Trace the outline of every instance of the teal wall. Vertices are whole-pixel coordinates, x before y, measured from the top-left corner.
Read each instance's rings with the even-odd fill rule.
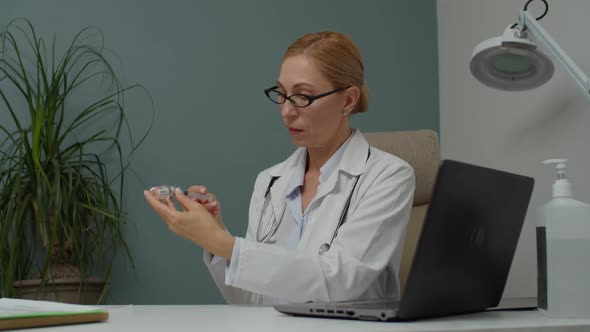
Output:
[[[156,112],[152,132],[135,156],[133,165],[134,173],[128,177],[125,193],[129,221],[125,231],[135,261],[135,270],[119,259],[115,265],[109,304],[157,304],[224,303],[202,262],[202,250],[171,233],[144,201],[142,189],[159,184],[189,185],[205,184],[222,202],[225,223],[232,234],[243,235],[246,229],[248,204],[255,177],[259,171],[286,158],[294,148],[280,118],[279,109],[266,99],[262,91],[276,81],[283,52],[294,39],[307,32],[327,30],[341,31],[351,36],[361,49],[366,63],[366,76],[372,98],[369,113],[353,117],[352,124],[363,131],[386,131],[429,128],[439,131],[436,4],[434,0],[407,1],[302,0],[298,1],[254,0],[204,0],[200,1],[112,0],[2,0],[0,4],[0,24],[5,25],[11,18],[22,17],[29,18],[40,32],[68,41],[82,26],[93,25],[103,29],[106,47],[112,51],[115,64],[125,83],[142,83],[153,96]],[[145,127],[151,112],[139,93],[128,96],[129,119],[138,130]],[[0,120],[6,115],[0,108]]]

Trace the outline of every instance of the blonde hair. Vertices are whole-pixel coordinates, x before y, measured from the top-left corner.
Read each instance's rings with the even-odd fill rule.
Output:
[[[359,99],[354,109],[351,113],[362,113],[367,111],[369,99],[368,90],[364,83],[364,64],[359,49],[349,37],[341,33],[335,32],[318,32],[306,34],[294,41],[288,48],[283,58],[283,61],[289,57],[302,54],[311,58],[319,69],[323,76],[327,78],[336,88],[345,88],[351,86],[356,86],[360,88],[361,92]]]

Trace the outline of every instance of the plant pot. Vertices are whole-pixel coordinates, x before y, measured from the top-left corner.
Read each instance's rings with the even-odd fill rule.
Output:
[[[97,304],[105,286],[105,279],[92,277],[87,279],[85,284],[82,288],[80,278],[62,278],[54,279],[46,284],[41,289],[41,279],[20,280],[13,283],[19,298],[26,299],[36,300],[55,301],[64,303],[79,304]]]

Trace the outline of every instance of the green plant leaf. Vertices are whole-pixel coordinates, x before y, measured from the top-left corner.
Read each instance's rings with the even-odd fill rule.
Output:
[[[0,33],[0,109],[12,122],[0,123],[0,296],[16,296],[13,282],[39,274],[45,287],[50,287],[55,264],[66,263],[79,268],[81,280],[80,291],[85,285],[88,277],[96,270],[109,282],[115,256],[120,253],[133,264],[132,256],[122,231],[127,215],[122,209],[125,174],[130,168],[132,157],[151,131],[154,115],[152,98],[144,87],[136,84],[127,86],[122,85],[108,60],[104,55],[102,35],[98,29],[91,27],[80,30],[61,53],[57,48],[55,35],[48,45],[27,19],[19,19],[11,21]],[[127,117],[124,99],[126,92],[138,89],[143,92],[152,106],[152,117],[149,126],[138,135],[134,134]],[[98,30],[100,38],[98,43],[87,42],[85,35]],[[79,100],[83,100],[86,106],[72,106],[69,102],[75,96]],[[127,145],[122,144],[122,134]],[[109,82],[106,89],[103,82]]]

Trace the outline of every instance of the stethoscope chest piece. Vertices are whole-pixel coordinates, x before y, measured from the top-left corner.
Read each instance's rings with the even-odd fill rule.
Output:
[[[324,254],[328,251],[329,251],[330,247],[330,244],[326,243],[324,243],[320,246],[319,251],[319,255],[323,255]]]

